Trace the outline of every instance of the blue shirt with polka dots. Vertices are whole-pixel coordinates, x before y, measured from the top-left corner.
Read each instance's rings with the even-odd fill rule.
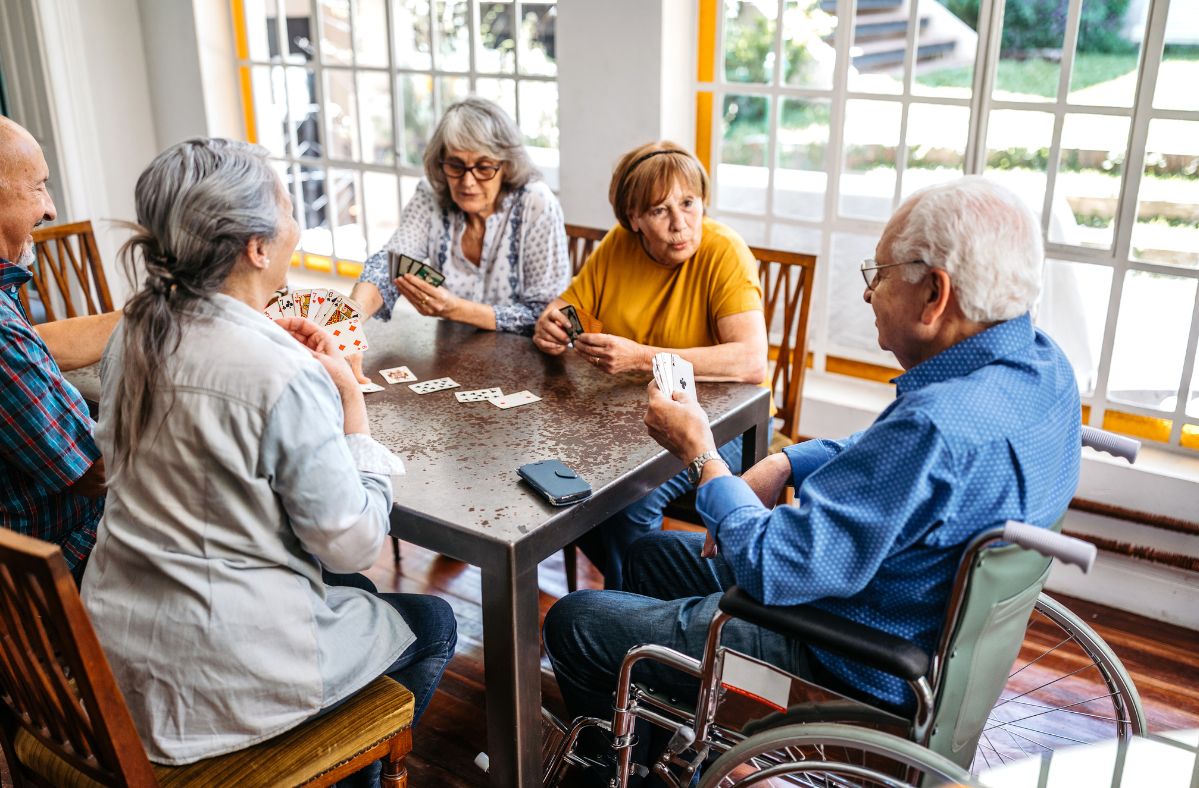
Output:
[[[1012,519],[1048,527],[1063,514],[1077,485],[1080,465],[1080,401],[1072,369],[1063,352],[1026,315],[999,324],[958,343],[895,379],[898,396],[869,428],[846,439],[809,441],[784,450],[791,463],[796,505],[765,509],[744,480],[722,476],[700,487],[696,505],[733,570],[737,583],[755,598],[769,605],[808,604],[907,639],[932,653],[962,550],[974,534]],[[911,693],[903,680],[814,648],[819,661],[841,679],[893,705],[911,705]]]

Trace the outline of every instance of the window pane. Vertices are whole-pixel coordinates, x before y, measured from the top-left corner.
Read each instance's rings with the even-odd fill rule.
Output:
[[[1129,270],[1125,277],[1108,384],[1108,399],[1166,412],[1173,411],[1182,374],[1182,366],[1196,294],[1196,279]]]
[[[244,0],[243,5],[245,18],[249,60],[263,62],[269,60],[278,60],[277,11],[276,0]]]
[[[904,61],[906,48],[907,10],[906,5],[896,6],[892,14],[858,14],[855,18],[848,83],[850,91],[886,94],[899,94],[903,92]]]
[[[439,70],[456,71],[469,71],[469,4],[463,0],[452,1],[438,0],[435,4],[435,19],[437,28],[438,52],[437,66]]]
[[[251,68],[251,75],[254,107],[258,136],[258,143],[264,146],[273,156],[282,157],[290,154],[286,97],[285,76],[283,67],[256,66]]]
[[[835,11],[823,9],[818,0],[785,0],[783,21],[783,46],[784,50],[783,79],[785,84],[793,86],[824,89],[831,89],[835,63],[835,49],[832,43],[837,23]]]
[[[523,20],[521,24],[519,57],[521,73],[549,76],[556,76],[555,27],[557,6],[553,3],[522,3]]]
[[[1072,114],[1065,117],[1062,132],[1059,165],[1048,237],[1050,241],[1110,250],[1113,242],[1125,152],[1128,140],[1129,119],[1115,116]]]
[[[1098,367],[1110,293],[1112,269],[1106,266],[1076,263],[1048,258],[1044,267],[1042,292],[1036,312],[1036,322],[1065,352],[1073,367],[1081,395],[1086,398],[1093,394]]]
[[[1175,0],[1168,13],[1165,35],[1165,50],[1159,70],[1154,97],[1154,106],[1160,108],[1195,111],[1199,109],[1199,96],[1195,90],[1199,82],[1199,42],[1195,34],[1196,25],[1199,21],[1194,4]]]
[[[993,94],[994,98],[1029,101],[1050,101],[1056,98],[1059,85],[1060,59],[1054,55],[1062,50],[1068,2],[1059,1],[1050,3],[1011,2],[1005,3],[1000,58],[997,68]]]
[[[782,114],[778,131],[777,150],[778,157],[775,181],[774,209],[776,214],[815,220],[822,220],[827,183],[827,167],[826,154],[829,131],[830,102],[783,98],[781,106]]]
[[[775,30],[778,5],[774,0],[724,0],[724,40],[725,78],[727,82],[767,84],[773,82],[775,57]]]
[[[986,175],[1013,191],[1025,201],[1035,214],[1040,215],[1044,201],[1046,182],[1046,171],[1054,120],[1052,115],[1039,112],[1008,110],[997,110],[990,113],[988,122]]]
[[[377,164],[390,165],[394,163],[395,157],[393,131],[393,114],[391,92],[391,79],[388,74],[376,72],[358,72],[358,85],[362,149],[358,157],[364,161]]]
[[[356,115],[356,98],[354,87],[353,72],[345,69],[330,69],[324,71],[325,87],[324,96],[325,112],[329,126],[329,147],[328,156],[333,159],[348,160],[358,159],[358,135]]]
[[[535,147],[558,149],[558,86],[555,82],[523,81],[519,85],[520,125],[527,145]]]
[[[962,175],[969,124],[970,112],[967,107],[921,104],[911,104],[909,108],[907,132],[907,160],[902,176],[901,194],[905,198],[919,189],[956,179]]]
[[[918,54],[912,88],[913,94],[967,98],[971,97],[974,75],[974,65],[978,44],[978,3],[959,0],[948,0],[943,3],[920,3],[920,25],[917,35]]]
[[[516,116],[516,104],[515,81],[511,79],[480,78],[476,82],[476,92],[480,96],[496,102],[515,120]]]
[[[769,109],[769,99],[762,96],[729,95],[724,98],[723,133],[718,174],[720,185],[718,192],[718,208],[752,212],[766,212],[767,164]]]
[[[434,113],[432,90],[432,77],[424,75],[404,74],[399,79],[402,92],[405,132],[403,154],[403,161],[411,166],[421,167],[424,150],[435,128],[436,120]]]
[[[430,11],[429,0],[393,0],[393,22],[396,33],[396,66],[400,68],[419,69],[431,69],[431,50]]]
[[[315,75],[313,71],[297,68],[287,68],[287,74],[289,105],[292,118],[296,125],[295,131],[297,148],[297,154],[301,157],[318,158],[322,156],[322,135],[320,125],[320,108],[316,101],[315,90]]]
[[[329,226],[328,207],[325,172],[324,168],[305,166],[300,166],[302,200],[304,207],[301,239],[300,243],[304,251],[327,256],[332,255],[332,237]]]
[[[289,64],[302,65],[312,62],[315,58],[315,48],[313,42],[316,35],[316,27],[311,17],[310,4],[307,2],[297,3],[293,0],[284,4],[285,22],[285,38],[287,50],[284,60]]]
[[[725,223],[737,231],[747,244],[757,246],[765,246],[766,230],[765,222],[739,217],[729,217]]]
[[[470,94],[470,80],[466,75],[459,77],[444,77],[438,78],[437,82],[439,93],[439,115],[452,104],[465,98]]]
[[[341,170],[329,169],[330,187],[333,197],[332,206],[335,210],[333,217],[333,238],[335,253],[339,259],[363,262],[366,258],[366,246],[365,227],[361,220],[361,208],[362,180],[361,173],[351,170]]]
[[[896,181],[895,161],[900,129],[901,105],[895,102],[852,100],[846,102],[846,116],[844,140],[844,162],[842,170],[839,209],[840,215],[885,221],[890,218]]]
[[[1133,255],[1140,259],[1194,268],[1199,266],[1199,122],[1162,119],[1150,120],[1145,156],[1145,169],[1140,188],[1137,218],[1132,237]]]
[[[479,36],[480,45],[476,51],[476,67],[479,72],[510,73],[514,72],[515,30],[515,9],[511,2],[490,2],[480,4],[479,10],[480,24]]]
[[[377,251],[388,241],[398,225],[399,210],[396,177],[393,173],[363,172],[363,198],[361,203],[365,210],[365,223],[368,254]]]
[[[388,67],[386,0],[355,0],[353,26],[356,62],[361,66]]]
[[[804,227],[775,221],[772,226],[767,244],[770,248],[818,256],[821,248],[822,232],[816,228]]]
[[[321,36],[320,41],[322,62],[348,65],[352,63],[353,51],[351,40],[349,0],[318,0],[321,23]]]
[[[836,317],[829,327],[830,344],[868,361],[893,366],[897,365],[891,353],[885,353],[879,348],[873,310],[863,299],[864,286],[859,269],[863,259],[874,257],[878,237],[844,233],[834,233],[832,237],[830,274],[831,290],[827,313]]]
[[[1149,6],[1146,2],[1123,7],[1108,0],[1082,0],[1079,35],[1071,74],[1068,101],[1073,104],[1121,107],[1131,107],[1135,95],[1141,35],[1129,37],[1124,34],[1125,27],[1143,31]]]
[[[1194,367],[1189,391],[1188,402],[1186,410],[1187,415],[1194,417],[1199,416],[1199,363],[1196,363]],[[1192,326],[1192,332],[1198,327]]]

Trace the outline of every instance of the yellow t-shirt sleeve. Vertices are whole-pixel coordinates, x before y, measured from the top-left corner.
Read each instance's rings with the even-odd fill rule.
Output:
[[[762,294],[758,274],[758,264],[746,244],[738,237],[725,235],[715,262],[716,273],[711,311],[714,320],[749,311],[763,311]]]

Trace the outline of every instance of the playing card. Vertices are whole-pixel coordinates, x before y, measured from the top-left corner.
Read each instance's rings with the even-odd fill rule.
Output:
[[[676,354],[672,354],[672,375],[671,380],[672,392],[681,391],[696,400],[693,365]]]
[[[407,273],[414,271],[423,263],[405,254],[396,252],[389,252],[389,271],[390,277],[393,281]]]
[[[361,319],[362,313],[362,306],[349,297],[338,293],[332,293],[325,305],[325,309],[318,318],[317,325],[327,326],[352,319]]]
[[[409,385],[409,388],[417,394],[426,394],[452,388],[456,388],[460,385],[450,377],[444,377]]]
[[[372,393],[384,390],[384,387],[372,382],[360,383],[360,390],[364,393]]]
[[[569,322],[571,327],[567,332],[569,337],[572,342],[576,339],[579,334],[584,333],[584,328],[576,308],[570,304],[566,304],[558,310]]]
[[[492,404],[502,409],[507,409],[539,401],[541,398],[527,390],[522,391],[489,399]]]
[[[584,333],[602,333],[603,325],[598,319],[581,309],[576,308],[577,315],[582,325]]]
[[[419,278],[436,287],[441,285],[444,281],[445,277],[439,270],[425,263],[421,263],[417,269],[411,273]]]
[[[652,363],[652,369],[654,378],[660,390],[669,397],[671,391],[670,354],[662,352],[654,355]]]
[[[280,296],[277,302],[277,307],[281,317],[291,317],[296,315],[295,306],[295,300],[293,295],[289,292]]]
[[[475,402],[486,400],[502,396],[502,390],[498,387],[489,388],[469,391],[455,392],[455,397],[460,403]]]
[[[264,311],[265,315],[273,320],[280,318],[283,316],[280,309],[279,297],[276,297],[269,303]]]
[[[307,290],[297,291],[296,295],[297,309],[297,314],[315,322],[315,319],[323,309],[324,305],[328,299],[329,290],[324,288],[318,288]]]
[[[337,352],[343,356],[353,353],[365,351],[369,346],[359,320],[351,319],[325,326],[324,330],[333,338]]]
[[[406,366],[391,368],[380,370],[379,373],[388,384],[395,384],[416,381],[418,380],[417,376]]]

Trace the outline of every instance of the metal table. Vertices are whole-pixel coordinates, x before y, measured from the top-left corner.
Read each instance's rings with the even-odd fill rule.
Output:
[[[405,384],[387,385],[384,391],[366,395],[372,436],[404,458],[408,473],[396,483],[392,535],[481,567],[487,728],[491,783],[498,786],[540,785],[540,686],[537,564],[681,470],[681,464],[650,439],[643,423],[649,375],[606,375],[570,351],[557,359],[544,355],[526,338],[398,312],[389,323],[370,321],[365,369],[375,382],[383,383],[376,370],[407,364],[421,381],[449,375],[461,388],[418,396]],[[700,384],[697,395],[708,413],[718,446],[742,434],[747,466],[765,455],[768,442],[769,392],[751,384]],[[559,458],[592,484],[594,495],[587,501],[560,509],[550,505],[520,481],[515,469],[522,464],[549,458]],[[543,400],[504,411],[487,402],[459,404],[452,392],[498,386],[507,394],[527,388]]]

